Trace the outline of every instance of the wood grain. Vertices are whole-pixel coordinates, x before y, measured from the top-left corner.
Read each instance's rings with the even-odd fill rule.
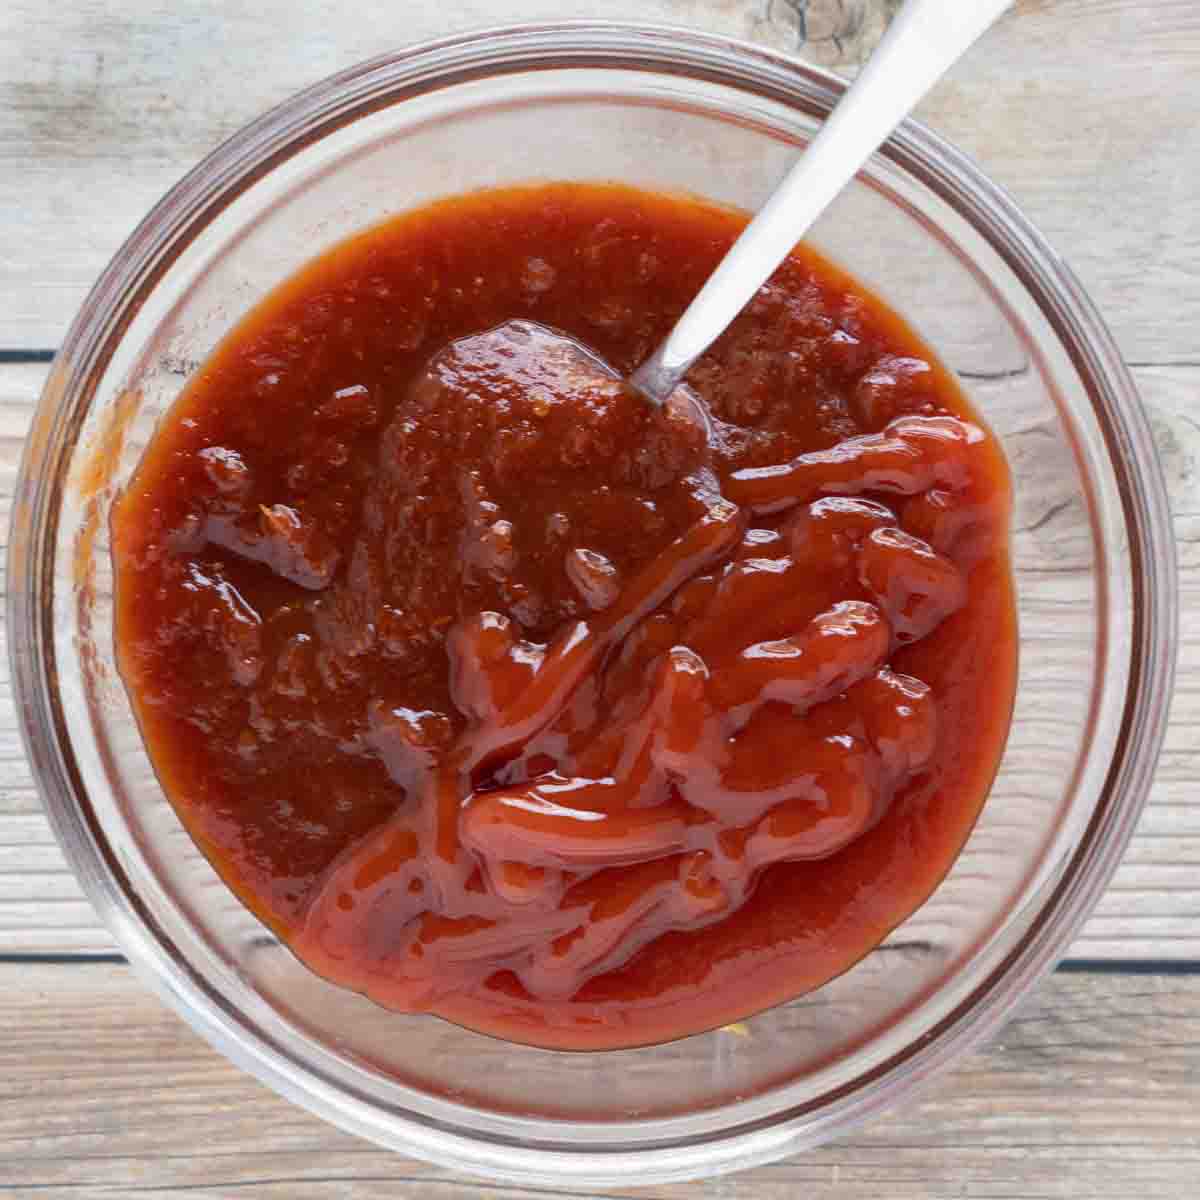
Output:
[[[946,1200],[950,1198],[1189,1197],[1200,1174],[1200,976],[1103,976],[1059,973],[1048,980],[995,1042],[927,1089],[918,1100],[843,1143],[736,1176],[707,1182],[636,1190],[646,1200],[783,1200],[806,1194],[849,1200]],[[386,1196],[525,1199],[568,1192],[484,1185],[389,1153],[337,1131],[278,1098],[225,1061],[152,998],[123,965],[0,966],[0,1194],[18,1200],[44,1197],[181,1196],[218,1200],[246,1194],[277,1200],[363,1200]]]
[[[908,1106],[845,1143],[728,1179],[636,1192],[660,1200],[789,1200],[794,1196],[906,1200],[1126,1200],[1131,1196],[1189,1200],[1200,1190],[1200,941],[1200,415],[1199,232],[1193,190],[1200,149],[1200,6],[1193,0],[1018,0],[1014,11],[925,104],[920,114],[1006,186],[1074,267],[1115,331],[1147,400],[1170,486],[1182,574],[1180,664],[1172,721],[1149,808],[1111,889],[1071,951],[1077,958],[1193,960],[1176,974],[1057,973],[993,1043]],[[559,0],[362,0],[351,9],[332,0],[123,0],[5,0],[0,5],[0,524],[6,531],[17,459],[45,366],[3,362],[3,351],[55,347],[95,275],[146,211],[190,166],[246,121],[316,79],[386,49],[473,26],[570,15]],[[154,1000],[125,967],[79,958],[114,948],[68,872],[42,814],[17,737],[0,616],[0,1197],[22,1200],[140,1196],[224,1200],[363,1200],[383,1196],[525,1200],[568,1193],[482,1185],[358,1142],[289,1105],[229,1065]],[[760,41],[853,74],[900,0],[595,0],[581,16],[673,22]],[[65,963],[14,961],[25,955],[66,955]]]
[[[1200,960],[1200,806],[1194,802],[1200,767],[1195,751],[1200,742],[1200,425],[1194,399],[1200,387],[1200,367],[1139,368],[1135,373],[1150,411],[1173,502],[1182,571],[1182,615],[1179,674],[1170,728],[1148,809],[1110,889],[1070,951],[1077,958]],[[112,950],[111,939],[97,921],[66,866],[41,812],[17,737],[11,696],[6,685],[0,693],[0,950],[58,953]],[[37,364],[0,366],[0,518],[5,532],[20,445],[47,367]],[[7,671],[7,657],[2,658],[0,671]]]
[[[129,6],[94,0],[48,5],[42,0],[6,0],[0,17],[0,346],[54,347],[94,277],[144,213],[186,169],[253,116],[330,72],[391,47],[497,21],[563,17],[561,0],[460,0],[456,5],[362,0],[349,21],[337,0],[266,0],[239,7],[206,0],[142,0]],[[978,159],[1014,195],[1076,269],[1110,321],[1128,358],[1142,363],[1200,362],[1200,336],[1193,312],[1200,276],[1200,227],[1194,218],[1191,164],[1200,156],[1200,90],[1195,84],[1200,51],[1200,7],[1188,0],[1023,0],[923,105],[920,115]],[[800,50],[812,60],[850,70],[864,57],[896,0],[606,0],[588,7],[588,15],[686,24]]]

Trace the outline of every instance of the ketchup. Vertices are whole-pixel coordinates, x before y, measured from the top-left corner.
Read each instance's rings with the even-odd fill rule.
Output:
[[[161,424],[113,517],[118,659],[153,763],[178,815],[229,885],[312,969],[393,1009],[431,1012],[503,1037],[552,1047],[600,1049],[664,1040],[722,1024],[813,989],[850,966],[922,903],[948,869],[982,806],[1003,747],[1015,688],[1016,624],[1008,557],[1009,477],[999,445],[929,349],[877,299],[807,248],[797,250],[687,378],[688,392],[656,411],[621,381],[663,336],[743,226],[744,217],[697,202],[614,186],[564,184],[480,192],[405,215],[332,249],[266,299],[223,342]]]

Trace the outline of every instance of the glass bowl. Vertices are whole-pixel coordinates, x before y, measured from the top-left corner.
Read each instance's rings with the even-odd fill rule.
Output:
[[[318,251],[356,230],[440,195],[532,179],[619,180],[755,209],[842,93],[838,80],[767,50],[682,30],[587,23],[505,29],[459,37],[375,59],[306,90],[227,141],[171,191],[124,245],[88,297],[55,362],[30,435],[16,501],[9,567],[10,647],[27,749],[56,831],[94,906],[140,973],[213,1045],[283,1094],[347,1129],[404,1152],[486,1176],[571,1189],[685,1179],[744,1167],[827,1140],[902,1097],[992,1029],[1060,955],[1112,874],[1147,793],[1168,707],[1176,599],[1167,506],[1142,408],[1115,346],[1079,285],[1009,199],[958,152],[915,123],[906,123],[816,229],[811,241],[888,299],[943,356],[1004,442],[1015,477],[1014,557],[1019,597],[1021,675],[1011,736],[991,797],[961,857],[929,902],[856,967],[818,991],[731,1027],[647,1049],[564,1054],[504,1043],[428,1017],[391,1014],[312,975],[232,897],[184,832],[154,777],[114,666],[108,513],[160,417],[236,318]]]

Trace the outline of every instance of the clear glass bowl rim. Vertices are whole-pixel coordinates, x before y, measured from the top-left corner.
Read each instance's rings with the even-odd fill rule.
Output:
[[[1010,199],[967,158],[914,120],[906,121],[880,152],[965,217],[1016,274],[1060,337],[1092,400],[1118,480],[1134,575],[1132,663],[1120,742],[1088,828],[1049,900],[1020,944],[931,1034],[836,1096],[750,1124],[735,1124],[697,1136],[625,1145],[571,1145],[569,1122],[552,1138],[511,1140],[444,1129],[417,1113],[383,1111],[337,1090],[236,1013],[167,945],[134,894],[91,813],[57,700],[49,602],[62,474],[95,387],[129,319],[174,259],[213,215],[290,155],[349,121],[414,95],[489,76],[566,67],[603,67],[687,75],[739,88],[824,117],[847,86],[837,77],[761,46],[678,27],[585,20],[492,28],[428,42],[366,61],[303,91],[251,123],[212,152],[161,200],[122,246],[93,288],[65,338],[42,396],[26,446],[15,495],[8,565],[9,652],[22,738],[52,825],[92,904],[143,978],[221,1052],[284,1095],[348,1130],[446,1165],[526,1184],[655,1183],[739,1169],[824,1142],[893,1103],[989,1033],[1057,960],[1105,888],[1131,836],[1150,786],[1169,711],[1177,616],[1174,545],[1165,488],[1137,390],[1108,331],[1075,277]]]

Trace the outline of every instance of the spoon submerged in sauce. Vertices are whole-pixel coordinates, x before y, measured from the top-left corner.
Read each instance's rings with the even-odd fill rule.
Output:
[[[494,382],[504,376],[508,385],[587,402],[587,392],[619,385],[639,394],[683,440],[712,443],[720,435],[704,401],[682,382],[691,366],[722,334],[877,149],[941,77],[1012,4],[1015,0],[907,0],[868,62],[806,150],[741,233],[657,349],[626,379],[585,345],[562,331],[525,319],[510,321],[464,342],[463,352],[496,359],[488,370]]]
[[[811,143],[737,239],[658,348],[624,382],[657,408],[711,441],[715,428],[703,401],[682,383],[687,372],[732,322],[877,149],[948,70],[1012,4],[1015,0],[907,0],[865,67]],[[574,369],[571,382],[620,379],[620,375],[585,346],[561,331],[525,320],[506,323],[486,335],[522,345],[514,360],[514,378],[529,370],[536,354],[548,354],[552,360],[585,357],[591,370]]]
[[[657,407],[666,404],[693,363],[712,345],[870,157],[948,69],[1011,6],[1014,0],[907,0],[863,70],[803,154],[735,242],[660,346],[632,375],[628,382]]]

